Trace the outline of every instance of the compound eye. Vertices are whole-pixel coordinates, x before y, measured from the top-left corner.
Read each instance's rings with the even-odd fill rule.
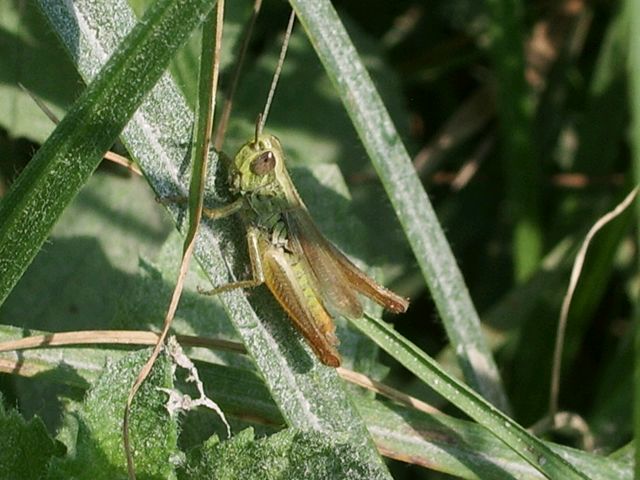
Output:
[[[260,155],[251,162],[250,168],[251,172],[257,175],[262,176],[270,172],[274,169],[276,161],[275,156],[272,151],[266,151]]]

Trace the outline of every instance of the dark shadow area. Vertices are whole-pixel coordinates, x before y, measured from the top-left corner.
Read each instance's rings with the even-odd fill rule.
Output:
[[[3,375],[2,388],[3,396],[7,391],[16,400],[14,405],[26,419],[37,417],[43,421],[51,435],[55,435],[61,428],[66,405],[70,401],[79,402],[83,400],[86,390],[89,386],[85,379],[77,373],[74,367],[63,362],[59,366],[44,373],[38,374],[30,378],[21,377],[19,374]]]
[[[62,107],[70,105],[75,99],[77,90],[68,89],[69,85],[78,84],[82,82],[66,50],[62,48],[58,36],[52,31],[51,26],[39,9],[25,6],[21,11],[20,23],[23,28],[18,36],[0,28],[0,67],[0,83],[17,87],[18,82],[22,84],[41,99],[47,102]],[[77,24],[71,23],[66,27],[75,28],[76,48],[79,35]],[[46,71],[46,75],[41,74]]]

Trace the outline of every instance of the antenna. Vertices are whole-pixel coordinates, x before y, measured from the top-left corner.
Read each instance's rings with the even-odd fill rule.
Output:
[[[262,113],[259,113],[256,120],[255,133],[254,143],[256,146],[258,142],[258,138],[262,132],[263,123],[262,122]]]
[[[234,95],[238,85],[241,72],[257,17],[261,8],[262,0],[255,0],[252,15],[243,35],[242,45],[238,56],[238,60],[235,65],[232,76],[232,83],[223,107],[222,113],[217,128],[214,141],[214,149],[221,150],[229,120],[231,112]]]
[[[264,128],[275,91],[283,65],[292,31],[295,19],[295,11],[292,10],[283,42],[277,66],[275,71],[265,106],[261,118],[258,123],[256,130],[256,134],[260,134]]]

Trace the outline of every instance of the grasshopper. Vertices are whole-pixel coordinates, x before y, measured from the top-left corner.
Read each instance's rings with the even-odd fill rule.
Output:
[[[286,168],[284,151],[279,140],[273,135],[263,134],[257,125],[255,136],[240,148],[229,169],[229,186],[232,193],[238,195],[238,199],[225,207],[205,210],[203,214],[210,218],[219,218],[238,213],[241,217],[247,232],[246,236],[251,263],[252,279],[227,284],[205,293],[211,295],[238,288],[249,288],[265,284],[294,322],[323,364],[337,368],[341,363],[332,315],[341,315],[347,318],[361,318],[364,312],[358,294],[367,296],[389,311],[396,313],[406,312],[409,301],[378,284],[357,267],[319,231],[297,191]]]

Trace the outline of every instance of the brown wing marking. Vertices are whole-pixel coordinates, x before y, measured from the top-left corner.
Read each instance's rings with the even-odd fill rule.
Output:
[[[349,318],[360,318],[363,314],[363,309],[354,289],[340,266],[332,256],[332,252],[326,248],[328,242],[317,229],[306,211],[302,209],[296,209],[286,214],[287,225],[290,232],[289,238],[294,251],[304,258],[312,272],[317,283],[317,291],[321,299],[338,313]]]
[[[329,275],[321,270],[328,270],[327,263],[331,262],[336,266],[329,271],[340,271],[340,276],[346,280],[347,290],[353,289],[370,298],[389,311],[396,313],[401,313],[406,311],[409,305],[409,301],[377,283],[363,272],[355,265],[336,247],[324,237],[308,214],[306,210],[297,208],[287,213],[287,220],[293,236],[299,239],[298,243],[320,283],[325,279],[341,286],[340,288],[345,289],[344,282],[337,282]],[[318,258],[317,252],[322,252],[322,262]],[[363,309],[360,307],[360,317]]]
[[[336,347],[339,342],[335,334],[335,326],[332,319],[310,286],[305,284],[304,274],[295,262],[299,260],[295,255],[288,254],[277,248],[267,248],[262,259],[265,282],[269,289],[291,318],[298,329],[306,339],[322,363],[332,367],[340,367],[341,359]]]

